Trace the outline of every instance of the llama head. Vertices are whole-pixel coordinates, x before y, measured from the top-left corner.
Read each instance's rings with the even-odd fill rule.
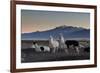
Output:
[[[59,37],[60,39],[63,38],[63,34],[61,33],[59,33],[60,36]]]
[[[33,44],[36,44],[36,42],[33,42]]]
[[[52,39],[53,38],[50,34],[50,39]]]
[[[61,33],[58,34],[61,36],[63,36],[63,34]]]

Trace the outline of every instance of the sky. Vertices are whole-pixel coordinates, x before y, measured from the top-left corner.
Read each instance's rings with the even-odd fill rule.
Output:
[[[62,12],[58,11],[60,12],[56,11],[47,11],[33,10],[21,10],[21,27],[22,33],[26,33],[39,31],[43,31],[52,29],[56,27],[63,26],[63,25],[68,26],[81,27],[89,29],[90,27],[90,13],[71,12]]]

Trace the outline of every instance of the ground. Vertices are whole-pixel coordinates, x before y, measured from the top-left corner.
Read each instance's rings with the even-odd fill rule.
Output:
[[[75,60],[85,60],[90,59],[90,53],[85,51],[81,49],[80,52],[80,54],[78,54],[74,51],[76,50],[71,49],[70,51],[69,49],[69,53],[64,52],[66,51],[61,50],[54,52],[56,53],[48,52],[35,52],[34,49],[30,48],[29,49],[25,49],[21,50],[21,61],[22,63],[33,62],[41,62],[54,61],[62,61]]]

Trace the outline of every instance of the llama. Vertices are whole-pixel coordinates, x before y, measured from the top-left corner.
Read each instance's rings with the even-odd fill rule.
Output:
[[[47,46],[40,46],[41,51],[46,52],[50,52],[50,48]]]
[[[32,48],[34,48],[36,52],[50,52],[50,48],[48,46],[40,45],[39,45],[35,42],[33,42]]]
[[[56,50],[57,51],[59,47],[59,43],[56,39],[55,41],[54,39],[51,35],[50,37],[49,44],[50,48],[54,49],[53,50],[53,52],[54,54]]]
[[[78,54],[79,54],[80,50],[79,52],[79,42],[74,40],[69,40],[65,41],[65,43],[69,49],[71,46],[71,48],[75,49]]]
[[[65,43],[65,38],[64,40],[63,34],[60,33],[59,44],[59,48],[63,50],[67,53],[68,53],[67,47]]]
[[[34,48],[36,52],[41,52],[41,50],[39,46],[36,42],[33,42],[32,48]]]

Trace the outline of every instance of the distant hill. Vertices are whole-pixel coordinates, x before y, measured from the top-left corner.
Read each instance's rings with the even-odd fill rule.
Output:
[[[65,39],[69,39],[69,40],[73,39],[80,40],[84,39],[89,40],[90,38],[90,29],[87,29],[79,27],[67,26],[58,26],[60,27],[56,27],[56,28],[44,31],[40,31],[27,33],[22,33],[21,35],[21,39],[24,40],[48,40],[51,34],[54,38],[58,39],[59,38],[59,34],[62,33]]]

